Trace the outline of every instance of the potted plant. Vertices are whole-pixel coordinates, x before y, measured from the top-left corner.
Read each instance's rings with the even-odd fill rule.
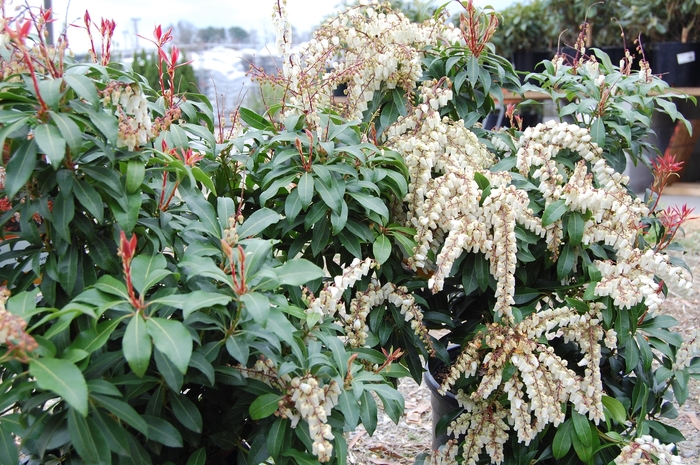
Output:
[[[700,45],[700,4],[696,0],[646,1],[626,0],[624,4],[627,10],[623,18],[623,23],[627,29],[637,34],[642,33],[648,37],[651,43],[651,63],[654,73],[661,75],[664,80],[676,87],[691,87],[699,85],[696,77],[700,71]]]
[[[86,12],[84,28],[100,32],[90,64],[70,60],[63,37],[53,47],[44,42],[44,29],[52,13],[21,8],[13,18],[3,8],[0,66],[3,73],[0,127],[3,147],[0,226],[17,230],[2,235],[0,253],[0,399],[1,464],[42,463],[194,464],[259,463],[272,459],[278,464],[328,462],[345,463],[347,445],[342,432],[363,422],[371,432],[378,419],[375,392],[393,419],[398,420],[404,403],[392,382],[405,373],[392,354],[353,351],[337,337],[345,330],[313,308],[307,288],[316,291],[324,275],[323,269],[289,249],[291,211],[285,217],[259,199],[274,197],[266,179],[252,185],[252,165],[276,173],[306,133],[299,119],[287,119],[284,127],[273,127],[264,117],[243,109],[233,117],[233,129],[214,128],[212,106],[201,94],[178,94],[174,79],[179,50],[167,47],[172,31],[154,29],[161,89],[151,89],[146,79],[110,59],[110,43],[115,24],[105,19],[96,26]],[[368,159],[377,150],[362,144],[357,125],[334,118],[335,133],[305,143],[332,152],[331,144],[342,154],[323,162],[309,151],[307,161],[323,174],[356,171],[356,182],[347,181],[348,201],[337,209],[320,182],[300,203],[330,216],[329,204],[349,224],[348,229],[329,218],[349,248],[366,240],[369,228],[354,221],[380,205],[379,195],[404,196],[406,189],[401,166],[391,154]],[[371,268],[369,261],[349,261],[333,267],[334,253],[322,244],[329,271],[341,270],[333,293],[316,292],[318,298],[342,300],[342,293]],[[291,181],[274,185],[289,193]],[[244,137],[238,137],[243,123],[249,125]]]
[[[685,287],[683,272],[663,254],[688,211],[653,217],[659,189],[652,190],[648,204],[625,191],[624,178],[609,165],[626,149],[638,154],[646,114],[656,102],[675,117],[663,84],[642,73],[627,74],[628,96],[611,92],[620,76],[601,74],[592,64],[573,71],[560,62],[546,63],[551,85],[541,84],[559,102],[562,115],[581,113],[578,124],[553,123],[519,133],[516,114],[510,131],[486,131],[477,124],[503,98],[502,89],[520,90],[510,62],[494,53],[495,20],[466,1],[458,27],[444,23],[441,15],[417,25],[384,5],[359,5],[326,22],[302,52],[292,56],[284,2],[275,2],[279,42],[285,65],[280,76],[257,76],[280,87],[284,98],[261,115],[242,107],[231,116],[231,127],[214,129],[211,106],[202,97],[151,91],[144,79],[109,59],[107,45],[92,64],[72,64],[42,43],[41,20],[34,44],[21,17],[3,23],[9,40],[2,59],[10,77],[3,85],[1,132],[8,156],[2,193],[12,207],[2,215],[3,225],[19,211],[20,237],[33,247],[12,253],[17,263],[1,268],[8,290],[0,293],[2,364],[1,463],[17,463],[20,452],[36,462],[131,463],[346,463],[345,435],[361,422],[370,433],[376,428],[377,397],[396,422],[404,405],[395,387],[396,378],[422,376],[421,356],[450,364],[446,344],[458,341],[462,351],[442,388],[459,383],[464,409],[449,428],[457,432],[469,421],[493,434],[468,437],[463,459],[520,462],[553,454],[568,461],[666,455],[679,436],[655,416],[674,413],[663,391],[682,397],[695,349],[666,329],[672,321],[654,313],[668,285]],[[155,28],[154,39],[167,80],[173,77],[178,49],[165,50],[171,32]],[[536,373],[563,390],[555,397],[531,401],[541,389]],[[334,107],[329,92],[342,80],[348,83],[348,104]],[[569,87],[584,87],[591,95],[560,91],[562,72]],[[114,25],[104,21],[100,28],[108,45]],[[448,337],[436,341],[429,328],[447,328]],[[454,443],[432,458],[455,457]],[[641,102],[631,110],[617,103],[626,97]],[[652,365],[650,344],[661,353],[659,366]],[[626,117],[635,123],[628,135],[619,120]],[[342,48],[345,62],[328,63]],[[457,371],[477,372],[460,379]]]
[[[557,38],[553,26],[556,21],[556,17],[552,15],[550,0],[533,0],[532,1],[515,3],[505,8],[499,12],[502,18],[500,28],[494,36],[493,41],[497,48],[497,52],[511,60],[517,71],[532,72],[536,70],[536,65],[544,60],[552,58]]]

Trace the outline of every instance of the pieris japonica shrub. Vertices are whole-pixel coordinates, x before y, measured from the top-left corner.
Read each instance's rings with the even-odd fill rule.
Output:
[[[466,1],[459,25],[448,24],[442,15],[417,25],[385,5],[363,3],[327,20],[301,52],[292,53],[285,1],[279,0],[274,12],[282,63],[279,75],[254,74],[283,98],[261,115],[241,107],[214,127],[212,106],[200,95],[178,95],[173,81],[156,91],[126,66],[109,62],[113,22],[101,22],[102,48],[92,50],[92,64],[75,63],[64,55],[64,41],[51,48],[42,39],[48,12],[27,10],[2,18],[0,138],[2,145],[0,275],[5,287],[0,295],[2,360],[0,406],[1,463],[18,463],[20,455],[34,463],[346,463],[345,433],[362,424],[371,435],[377,424],[377,398],[394,422],[402,415],[403,400],[395,388],[398,377],[420,378],[424,360],[436,358],[449,365],[448,343],[462,347],[441,387],[455,391],[462,407],[440,423],[456,438],[429,459],[434,462],[528,463],[534,459],[579,463],[674,460],[672,443],[683,438],[661,418],[675,414],[671,396],[682,402],[697,348],[668,329],[674,321],[661,308],[668,287],[686,291],[690,277],[667,253],[688,210],[656,211],[658,196],[677,165],[668,158],[657,162],[657,179],[646,201],[626,190],[627,179],[612,167],[603,135],[614,129],[605,112],[589,115],[598,101],[576,88],[557,98],[580,100],[574,123],[554,122],[520,131],[515,113],[511,130],[485,131],[478,124],[508,90],[520,90],[512,65],[494,53],[489,40],[498,25],[496,15],[482,13]],[[633,100],[653,98],[671,113],[672,105],[647,73],[626,75]],[[154,38],[164,79],[173,79],[179,51],[167,47],[171,34],[156,27]],[[598,82],[599,77],[566,70],[566,79]],[[347,83],[347,103],[332,100],[333,89]],[[642,129],[630,133],[630,148],[644,139]],[[439,341],[429,331],[437,328],[448,330]],[[85,16],[87,32],[97,27]]]

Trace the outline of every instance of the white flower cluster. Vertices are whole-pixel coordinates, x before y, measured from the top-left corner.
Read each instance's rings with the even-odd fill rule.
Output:
[[[412,23],[403,13],[394,11],[387,5],[375,2],[371,4],[352,7],[322,25],[298,56],[290,56],[285,61],[285,75],[288,79],[291,111],[303,111],[310,123],[317,123],[315,111],[321,104],[327,104],[333,89],[346,82],[348,99],[343,110],[349,119],[361,119],[376,90],[385,86],[388,90],[400,86],[410,95],[422,73],[421,61],[422,51],[426,46],[436,44],[440,38],[450,40],[455,39],[454,27],[432,19],[420,24]],[[278,21],[278,35],[284,37],[282,21]]]
[[[327,385],[321,386],[318,379],[310,374],[300,377],[292,377],[288,374],[280,376],[274,363],[271,359],[259,359],[252,369],[238,366],[243,376],[259,380],[282,391],[285,396],[279,401],[277,415],[290,420],[292,428],[296,428],[300,420],[306,421],[309,428],[309,433],[313,441],[312,452],[318,458],[319,462],[326,462],[330,460],[333,448],[329,441],[334,439],[331,426],[327,422],[333,407],[337,405],[339,397],[342,391],[339,385],[335,380],[331,380]]]
[[[615,458],[614,463],[617,465],[640,465],[644,464],[651,465],[669,465],[673,464],[678,465],[682,465],[681,457],[673,454],[674,444],[667,445],[661,444],[657,439],[647,435],[643,435],[623,447],[619,455]]]
[[[414,298],[405,287],[398,287],[392,283],[387,283],[383,286],[374,278],[365,291],[358,291],[350,304],[349,312],[345,313],[343,308],[340,312],[340,318],[344,325],[348,344],[352,347],[362,347],[366,340],[368,328],[366,322],[367,317],[372,308],[383,304],[387,301],[396,306],[407,322],[410,321],[412,329],[421,339],[430,353],[434,356],[434,350],[427,329],[422,323],[423,315],[421,310],[416,304]]]
[[[307,304],[306,314],[317,314],[323,316],[334,316],[340,311],[345,312],[344,304],[341,299],[345,290],[353,287],[356,281],[367,275],[371,268],[375,266],[375,262],[370,257],[362,260],[355,258],[351,264],[343,270],[343,274],[334,278],[333,284],[327,284],[317,297],[311,296],[306,296]]]
[[[508,415],[508,411],[504,409],[501,403],[497,401],[480,400],[475,402],[471,397],[466,395],[461,389],[456,396],[459,405],[465,409],[464,413],[451,423],[447,430],[448,434],[457,437],[464,436],[462,452],[466,465],[475,465],[483,448],[491,459],[491,463],[501,463],[504,459],[503,446],[509,439],[508,431],[511,430],[506,422]]]
[[[387,145],[403,154],[409,173],[409,192],[405,200],[407,207],[406,224],[416,229],[417,247],[408,263],[415,269],[428,267],[427,257],[430,251],[437,254],[450,230],[461,228],[470,232],[461,238],[454,237],[440,262],[440,268],[449,272],[455,254],[463,249],[485,251],[491,247],[485,234],[480,234],[478,212],[481,192],[475,180],[475,172],[487,172],[487,167],[493,164],[494,158],[478,141],[475,135],[464,127],[463,121],[454,121],[440,117],[439,109],[452,99],[449,79],[441,83],[430,81],[423,83],[421,90],[423,102],[389,128]],[[434,285],[441,288],[442,283],[439,274]],[[456,241],[467,240],[467,243],[455,245]]]
[[[496,464],[503,455],[501,438],[509,429],[494,424],[477,426],[482,422],[496,423],[502,419],[512,426],[521,442],[527,444],[549,424],[556,426],[565,421],[565,415],[560,406],[569,401],[580,414],[585,414],[596,423],[604,419],[602,399],[603,389],[599,365],[601,357],[600,342],[606,335],[610,344],[615,344],[614,334],[605,334],[600,324],[601,304],[591,304],[589,312],[580,315],[574,308],[564,307],[544,310],[534,313],[515,326],[493,323],[466,345],[452,366],[439,391],[445,394],[462,374],[468,378],[480,371],[480,382],[473,392],[461,395],[463,406],[469,406],[467,418],[458,418],[451,427],[455,434],[471,433],[482,436],[471,438],[469,454],[465,449],[465,457],[478,457],[481,447],[488,445],[487,451]],[[567,361],[558,356],[548,344],[541,342],[541,337],[550,340],[557,338],[576,343],[584,356],[579,365],[585,367],[584,375],[580,376],[568,367]],[[500,405],[499,398],[505,394],[510,402],[510,409],[507,416],[496,411],[494,405]],[[516,369],[515,373],[507,380],[502,379],[503,369],[509,362]]]
[[[700,355],[700,338],[696,329],[693,329],[690,339],[685,339],[676,353],[675,360],[672,366],[672,371],[679,371],[688,367],[691,363],[692,359]]]
[[[459,451],[459,446],[457,440],[452,439],[447,441],[447,443],[441,446],[438,450],[431,453],[427,460],[426,465],[452,465],[457,463],[456,456]]]
[[[117,147],[125,147],[130,151],[147,143],[153,135],[152,124],[148,109],[148,102],[145,95],[137,84],[125,84],[114,81],[106,87],[104,101],[105,105],[111,104],[114,108],[114,113],[118,118],[118,130]]]
[[[283,59],[283,76],[289,77],[290,68],[289,66],[292,44],[292,26],[288,19],[287,0],[275,0],[273,3],[272,21],[276,31],[276,44],[279,54]]]

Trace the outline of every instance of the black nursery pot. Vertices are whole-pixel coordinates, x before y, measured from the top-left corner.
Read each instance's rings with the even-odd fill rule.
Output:
[[[459,407],[457,400],[454,394],[450,392],[443,396],[437,392],[440,386],[432,374],[445,366],[443,362],[433,359],[428,362],[426,371],[423,376],[424,381],[431,393],[432,421],[433,428],[432,429],[432,449],[436,450],[442,445],[447,443],[449,436],[445,433],[436,437],[435,430],[438,423],[443,416]],[[449,354],[452,361],[456,359],[460,352],[460,346],[455,346],[448,349]]]
[[[695,42],[691,43],[669,42],[653,44],[651,50],[651,69],[653,74],[660,75],[663,80],[673,87],[695,87],[700,86],[700,43]]]

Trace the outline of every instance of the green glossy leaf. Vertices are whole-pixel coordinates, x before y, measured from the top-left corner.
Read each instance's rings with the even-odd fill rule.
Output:
[[[183,318],[187,319],[195,311],[202,309],[208,309],[214,306],[219,305],[225,306],[231,301],[232,297],[227,295],[210,292],[200,291],[194,291],[185,295],[178,294],[174,296],[180,301],[179,305],[171,305],[177,308],[181,308],[183,312]]]
[[[152,342],[146,327],[146,323],[139,312],[132,317],[127,326],[122,342],[124,356],[132,370],[138,376],[143,378],[150,362],[152,351]]]
[[[264,208],[257,210],[252,214],[240,225],[236,227],[238,235],[241,239],[252,236],[255,236],[259,234],[270,225],[275,224],[280,221],[281,217],[280,214],[268,208]]]
[[[166,446],[170,447],[179,448],[183,446],[182,437],[176,428],[169,422],[161,418],[148,415],[142,415],[148,426],[148,439],[161,443]]]
[[[137,292],[142,295],[172,272],[166,269],[167,265],[166,258],[161,254],[153,255],[138,255],[131,261],[132,279],[133,285]]]
[[[113,415],[131,426],[146,436],[149,431],[147,423],[137,411],[127,403],[123,401],[113,397],[96,394],[92,394],[91,398],[102,406]]]
[[[73,191],[75,196],[85,209],[94,216],[98,223],[103,223],[104,204],[100,195],[91,185],[84,181],[77,179],[73,185]]]
[[[51,391],[63,398],[67,403],[85,417],[88,411],[88,391],[84,376],[80,369],[74,364],[66,360],[51,358],[37,358],[30,361],[29,368],[29,373],[36,381],[38,386],[42,389]]]
[[[311,203],[313,197],[314,187],[314,180],[313,176],[309,172],[305,172],[300,179],[297,187],[299,199],[301,202],[303,208],[307,208]]]
[[[120,424],[109,415],[102,414],[96,410],[92,412],[91,417],[94,422],[96,427],[101,431],[107,442],[111,451],[120,455],[125,456],[129,455],[129,444],[127,432],[125,430]]]
[[[140,190],[141,185],[145,177],[145,165],[140,159],[132,159],[127,163],[126,174],[125,188],[128,194],[132,194]]]
[[[118,128],[117,119],[113,116],[100,111],[99,112],[91,113],[89,117],[91,121],[95,126],[104,136],[106,140],[112,144],[117,144]]]
[[[97,428],[93,420],[82,416],[72,408],[68,410],[67,418],[68,420],[68,428],[73,446],[85,463],[97,465],[107,465],[111,464],[111,452],[107,441],[99,428]]]
[[[351,431],[355,430],[360,418],[360,410],[357,408],[358,406],[353,394],[352,390],[346,390],[344,388],[338,398],[338,407],[343,414],[345,421],[344,429]]]
[[[376,213],[380,216],[385,219],[389,219],[389,213],[388,208],[384,202],[380,198],[369,195],[364,193],[358,192],[348,192],[358,203],[368,211],[372,211]]]
[[[259,420],[268,417],[273,414],[278,410],[279,405],[278,404],[284,397],[277,394],[268,393],[270,394],[264,394],[255,399],[251,404],[249,408],[249,412],[252,420]]]
[[[583,236],[584,230],[585,221],[582,215],[578,212],[572,212],[568,217],[567,230],[569,238],[569,243],[573,246],[577,246],[581,244]]]
[[[339,214],[341,210],[342,206],[342,198],[334,188],[330,187],[319,179],[319,182],[315,182],[315,189],[319,194],[322,200],[331,210],[337,214]]]
[[[591,431],[589,424],[589,420],[583,415],[573,410],[571,418],[573,426],[574,433],[578,438],[581,443],[584,447],[589,448],[592,446],[593,442]]]
[[[604,395],[602,398],[602,402],[605,408],[610,415],[606,415],[606,417],[610,418],[620,425],[625,425],[627,420],[626,410],[620,401],[616,399],[609,396]]]
[[[366,430],[368,435],[372,436],[377,426],[377,415],[378,411],[376,402],[369,391],[363,391],[363,392],[360,398],[360,408],[359,412],[362,423]]]
[[[0,463],[11,465],[19,465],[19,453],[17,445],[15,442],[14,437],[4,423],[0,422]]]
[[[249,343],[239,336],[233,334],[227,338],[226,342],[226,346],[227,350],[231,356],[235,358],[238,362],[244,365],[246,364],[249,357],[249,352],[250,348]]]
[[[562,249],[560,253],[559,257],[557,261],[557,275],[558,279],[562,280],[566,278],[571,272],[576,262],[577,255],[575,250],[570,244],[566,244]]]
[[[151,336],[156,347],[161,352],[173,363],[182,374],[186,373],[192,351],[193,343],[189,332],[181,322],[177,321],[154,317],[150,317],[146,322],[147,331]]]
[[[380,234],[376,239],[373,245],[373,252],[375,260],[381,265],[387,261],[391,254],[392,245],[389,239],[383,234]]]
[[[298,192],[297,188],[288,195],[285,201],[285,215],[289,223],[292,224],[300,213],[302,208],[302,204],[299,198]]]
[[[203,420],[200,412],[196,405],[186,396],[182,394],[171,393],[170,399],[173,412],[178,421],[186,428],[197,433],[202,433],[202,428]]]
[[[40,150],[45,153],[51,164],[55,170],[58,169],[65,156],[66,146],[66,141],[62,136],[58,128],[50,124],[46,123],[47,124],[41,124],[36,127],[34,133],[36,141]]]
[[[556,459],[560,459],[568,453],[572,444],[571,436],[573,431],[572,420],[567,420],[558,427],[552,443],[552,451],[553,455]]]
[[[542,217],[542,222],[543,228],[551,224],[560,219],[565,212],[568,211],[568,207],[565,204],[565,200],[561,199],[551,203],[546,207]]]
[[[97,107],[99,100],[99,96],[96,90],[95,85],[91,79],[86,76],[77,74],[66,74],[64,79],[68,86],[72,88],[79,97],[86,100],[94,106]]]
[[[206,449],[203,447],[198,449],[190,455],[186,465],[206,465],[207,454],[206,453]]]
[[[36,141],[32,140],[23,143],[12,155],[6,166],[5,189],[6,197],[12,199],[30,179],[37,162],[37,148]]]
[[[266,325],[270,309],[270,301],[264,294],[255,292],[250,292],[240,296],[240,300],[245,310],[253,319],[257,323],[264,327]]]
[[[154,359],[157,370],[163,378],[167,385],[173,392],[180,392],[184,382],[184,376],[174,364],[164,355],[157,348],[154,352]]]
[[[291,259],[283,264],[282,266],[275,268],[280,284],[285,285],[299,286],[304,285],[311,281],[321,278],[324,276],[323,270],[321,268],[309,261],[304,259]]]
[[[186,200],[187,206],[195,213],[204,226],[205,230],[211,234],[214,238],[221,238],[221,233],[215,211],[214,207],[202,197],[199,195],[187,195]]]
[[[69,347],[86,351],[87,353],[91,353],[101,348],[107,341],[112,333],[121,322],[118,318],[112,320],[108,320],[98,324],[95,328],[84,331],[80,333]]]
[[[285,436],[287,433],[289,425],[289,420],[282,418],[277,418],[269,429],[266,439],[267,448],[272,458],[276,460],[280,454],[283,448],[284,440]]]
[[[243,107],[238,109],[240,116],[243,121],[250,126],[255,129],[262,130],[273,129],[272,123],[263,117],[259,115],[253,111]]]
[[[592,141],[596,143],[600,148],[605,148],[605,142],[606,130],[603,119],[599,117],[594,120],[590,128],[590,133]]]
[[[76,123],[66,114],[49,111],[52,119],[60,133],[67,143],[74,156],[79,152],[82,142],[82,132]]]

